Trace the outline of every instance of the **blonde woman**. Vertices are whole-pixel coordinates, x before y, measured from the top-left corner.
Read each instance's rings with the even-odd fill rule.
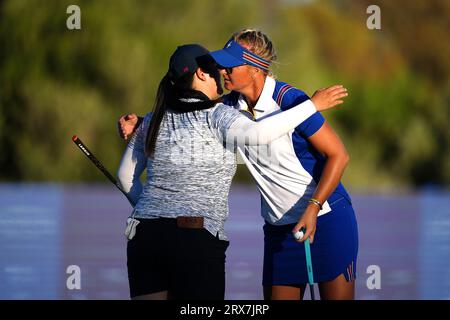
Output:
[[[245,146],[238,149],[258,185],[261,195],[261,214],[265,221],[264,231],[265,237],[263,278],[264,294],[266,299],[302,299],[305,288],[308,281],[307,275],[304,246],[298,243],[310,238],[314,280],[319,284],[321,299],[354,299],[356,266],[358,247],[358,235],[357,224],[350,197],[340,181],[349,158],[344,145],[320,113],[316,113],[304,122],[269,145],[267,152],[262,152],[263,146]],[[270,74],[270,65],[276,58],[274,46],[265,34],[257,30],[248,29],[235,33],[221,50],[211,53],[223,76],[225,88],[233,92],[228,97],[228,103],[237,109],[248,111],[256,121],[260,121],[270,115],[281,111],[285,112],[294,106],[309,99],[305,93],[283,82],[275,80]],[[305,235],[299,241],[292,235],[305,227]]]

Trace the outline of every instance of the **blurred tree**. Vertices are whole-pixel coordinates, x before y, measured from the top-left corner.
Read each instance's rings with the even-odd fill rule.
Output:
[[[117,167],[125,144],[116,135],[116,121],[119,115],[131,111],[142,114],[151,110],[157,85],[166,71],[168,58],[177,45],[188,43],[200,43],[213,50],[221,47],[234,31],[247,27],[262,28],[274,41],[280,59],[273,69],[281,80],[292,83],[311,95],[315,89],[335,83],[344,83],[350,90],[350,95],[343,107],[325,114],[343,139],[353,158],[343,180],[354,188],[369,189],[415,186],[429,184],[450,185],[450,133],[448,129],[450,94],[450,43],[446,34],[450,27],[450,2],[442,0],[397,2],[336,0],[324,1],[268,0],[263,1],[143,0],[93,1],[81,0],[76,3],[81,9],[81,30],[68,30],[66,26],[66,9],[73,1],[48,0],[44,5],[38,0],[8,0],[0,2],[0,179],[31,181],[104,181],[102,177],[71,143],[70,137],[77,133],[113,173]],[[375,3],[381,7],[382,30],[368,30],[366,26],[366,7]],[[249,180],[244,168],[239,168],[237,180]]]
[[[345,178],[353,187],[372,188],[430,184],[449,185],[448,163],[450,146],[449,131],[444,123],[450,118],[449,110],[445,103],[449,95],[449,69],[450,41],[445,41],[450,19],[449,2],[437,0],[426,2],[420,0],[403,2],[337,0],[333,1],[319,1],[307,6],[290,6],[283,15],[297,17],[292,27],[307,24],[312,32],[312,39],[306,45],[316,44],[316,54],[320,59],[313,68],[321,74],[321,81],[342,82],[350,88],[350,95],[345,106],[338,111],[332,111],[328,117],[338,128],[353,158]],[[381,7],[382,30],[369,30],[366,26],[366,7],[375,3]],[[291,41],[291,46],[296,47],[297,41]],[[307,69],[308,78],[314,73]],[[303,52],[310,49],[302,48]]]

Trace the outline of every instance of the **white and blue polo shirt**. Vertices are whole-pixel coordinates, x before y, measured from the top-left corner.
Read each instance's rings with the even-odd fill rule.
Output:
[[[261,215],[268,222],[274,225],[283,225],[297,222],[308,205],[308,201],[313,195],[321,176],[326,160],[312,145],[307,139],[321,128],[325,121],[322,115],[316,112],[295,129],[266,146],[249,146],[237,148],[240,154],[256,182],[261,194]],[[253,110],[254,119],[258,121],[266,117],[291,108],[310,98],[304,92],[285,83],[275,80],[268,76],[259,100]],[[344,197],[350,201],[350,197],[340,182],[334,192],[323,205],[323,209],[319,211],[318,217],[331,211],[330,204],[337,199]],[[243,96],[233,92],[225,97],[225,103],[238,109],[248,111],[248,106]]]

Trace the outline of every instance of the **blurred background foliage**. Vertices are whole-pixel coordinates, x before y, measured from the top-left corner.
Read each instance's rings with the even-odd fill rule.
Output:
[[[121,114],[132,112],[144,114],[152,109],[156,88],[166,71],[169,57],[177,45],[188,43],[200,43],[211,49],[220,49],[232,33],[246,27],[260,28],[270,36],[276,47],[279,59],[273,70],[277,77],[311,94],[318,88],[341,82],[349,89],[350,95],[343,106],[325,114],[346,145],[352,159],[343,180],[352,190],[362,191],[399,190],[432,186],[445,187],[450,185],[450,131],[447,126],[450,119],[450,43],[448,35],[450,28],[450,2],[446,0],[376,1],[331,0],[325,1],[266,0],[262,1],[238,0],[152,0],[82,1],[46,0],[2,0],[0,6],[0,181],[48,181],[52,182],[105,181],[103,177],[71,142],[72,135],[77,134],[111,172],[115,172],[126,143],[117,136],[116,121]],[[67,7],[76,3],[81,9],[81,30],[66,29]],[[366,9],[371,3],[381,7],[381,30],[368,30]],[[245,168],[240,166],[235,181],[250,181]]]

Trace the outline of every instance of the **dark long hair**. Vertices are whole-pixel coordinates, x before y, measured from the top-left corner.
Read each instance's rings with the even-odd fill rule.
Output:
[[[155,101],[153,114],[151,119],[146,138],[145,151],[146,156],[153,157],[157,138],[162,120],[165,114],[167,105],[170,100],[175,99],[184,91],[191,89],[194,74],[191,73],[184,75],[175,81],[171,81],[170,73],[167,73],[162,79],[159,85]]]

